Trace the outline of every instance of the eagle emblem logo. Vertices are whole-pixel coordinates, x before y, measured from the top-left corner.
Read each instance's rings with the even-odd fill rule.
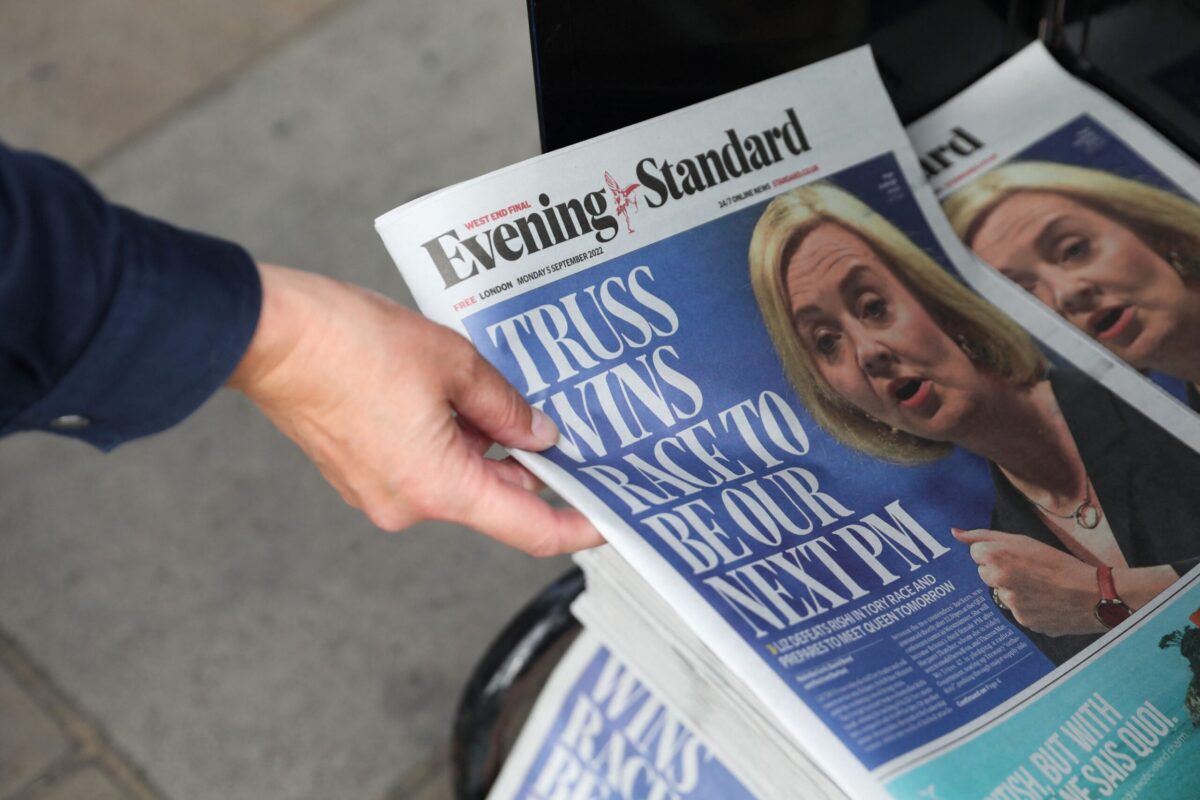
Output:
[[[629,215],[629,208],[637,209],[637,198],[633,194],[634,190],[639,188],[640,184],[632,183],[623,188],[609,172],[605,171],[605,180],[614,200],[615,213],[624,218],[629,233],[633,233]]]

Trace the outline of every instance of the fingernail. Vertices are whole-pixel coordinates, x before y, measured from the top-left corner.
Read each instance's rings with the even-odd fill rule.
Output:
[[[555,444],[559,437],[559,431],[553,420],[545,412],[533,407],[531,431],[536,439],[543,444],[543,447],[549,447]]]
[[[951,527],[951,531],[954,536],[957,537],[966,532],[962,529],[957,527]]]

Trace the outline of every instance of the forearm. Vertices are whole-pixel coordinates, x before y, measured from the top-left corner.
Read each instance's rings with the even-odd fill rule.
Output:
[[[380,527],[394,531],[426,518],[466,524],[532,554],[551,555],[600,543],[599,533],[577,512],[552,507],[535,494],[541,482],[514,460],[484,458],[491,442],[525,450],[542,450],[557,442],[557,428],[547,415],[531,406],[463,336],[373,292],[312,273],[253,262],[238,245],[179,229],[108,203],[74,169],[37,156],[0,149],[0,435],[29,429],[67,433],[105,450],[180,422],[223,384],[246,393],[278,428],[295,441],[339,492]]]

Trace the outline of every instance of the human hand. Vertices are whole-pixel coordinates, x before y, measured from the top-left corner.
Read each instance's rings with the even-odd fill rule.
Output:
[[[970,546],[970,553],[983,581],[994,589],[999,599],[1011,612],[1016,621],[1025,627],[1051,636],[1105,632],[1106,628],[1095,616],[1094,609],[1099,599],[1096,568],[1064,552],[1026,536],[985,529],[966,530],[951,528],[954,538]]]
[[[511,457],[499,461],[483,457],[493,441],[524,450],[544,450],[557,440],[558,432],[550,418],[535,409],[461,335],[375,293],[318,275],[260,263],[264,305],[252,343],[227,385],[245,393],[281,431],[294,440],[348,504],[361,509],[376,526],[394,532],[426,518],[458,522],[534,555],[548,556],[594,546],[604,541],[590,523],[576,510],[554,508],[536,494],[542,483]]]

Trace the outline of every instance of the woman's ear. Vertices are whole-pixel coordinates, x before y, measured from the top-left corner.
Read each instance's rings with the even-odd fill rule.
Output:
[[[1184,234],[1165,228],[1152,227],[1144,224],[1127,225],[1145,244],[1162,258],[1178,273],[1186,280],[1200,279],[1200,240],[1195,236]]]

